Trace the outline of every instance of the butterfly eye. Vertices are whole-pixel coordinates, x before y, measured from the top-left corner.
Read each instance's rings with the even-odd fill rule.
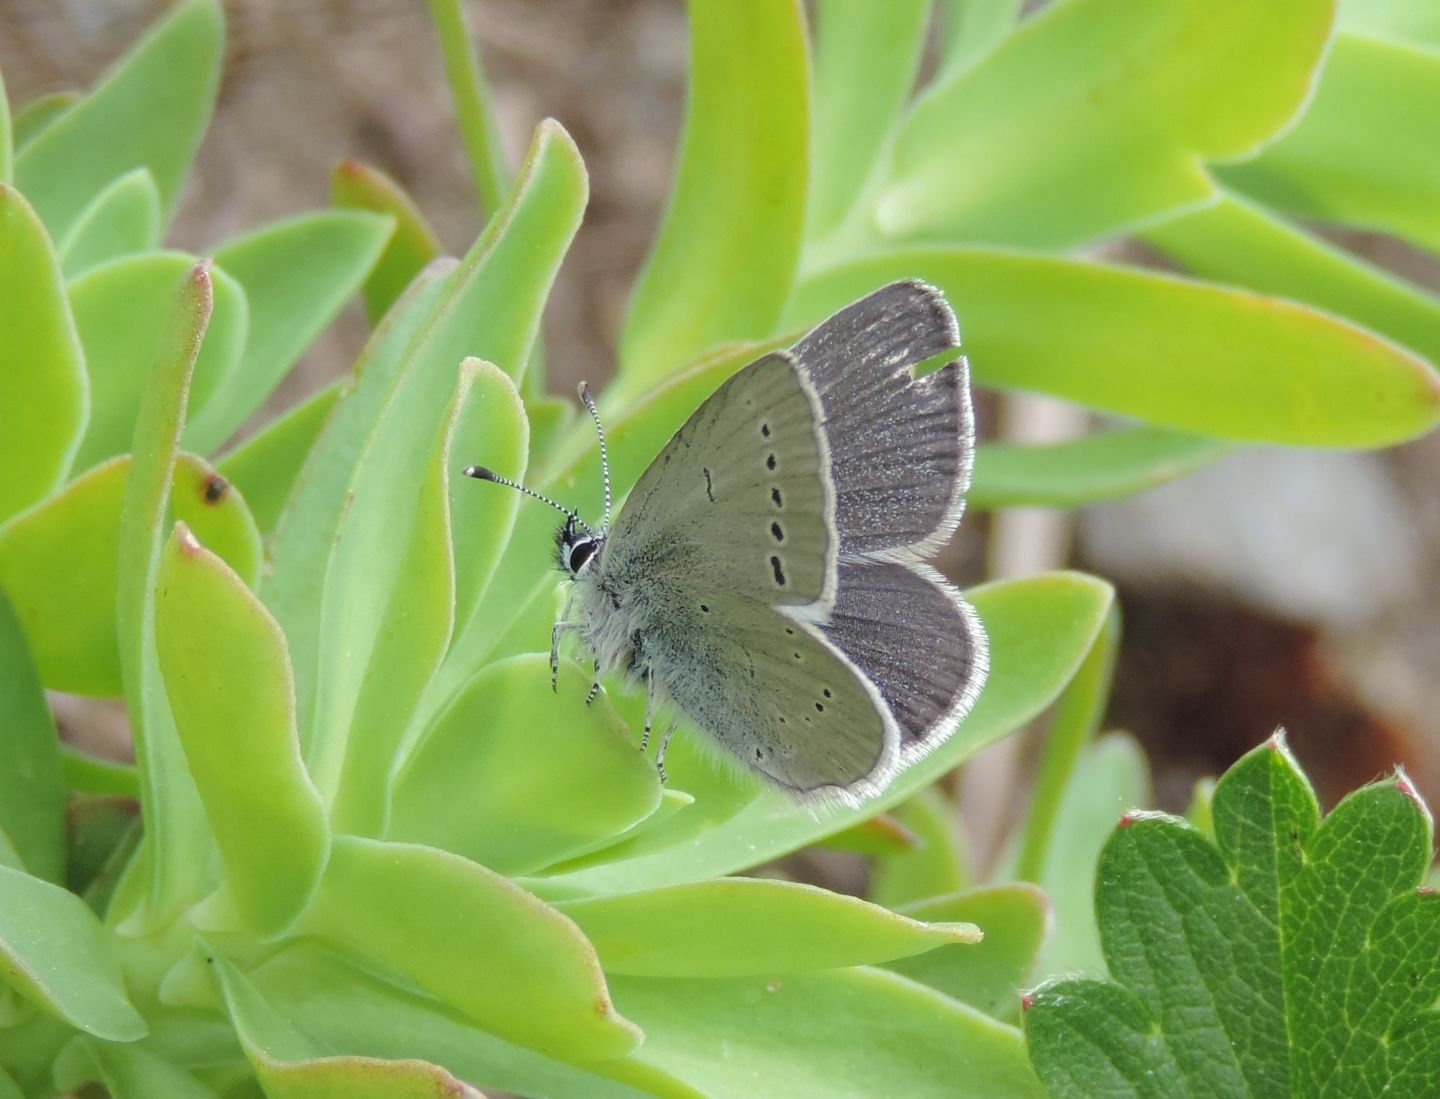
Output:
[[[599,547],[596,539],[586,538],[575,543],[570,549],[567,564],[568,570],[573,574],[578,574],[585,565],[591,560]]]

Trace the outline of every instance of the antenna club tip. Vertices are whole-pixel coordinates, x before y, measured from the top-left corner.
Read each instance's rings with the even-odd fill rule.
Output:
[[[578,391],[581,401],[588,405],[594,404],[590,389],[587,382],[582,380],[579,384]]]
[[[494,481],[495,475],[492,471],[485,467],[477,465],[469,465],[463,471],[464,475],[481,480]]]

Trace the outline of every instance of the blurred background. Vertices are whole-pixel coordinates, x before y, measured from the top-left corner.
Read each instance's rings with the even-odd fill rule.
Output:
[[[1325,804],[1403,761],[1432,805],[1440,798],[1440,436],[1371,455],[1248,448],[1197,474],[1129,500],[1072,513],[1022,512],[970,517],[942,565],[960,583],[1066,565],[1091,570],[1117,583],[1125,630],[1107,727],[1128,730],[1143,742],[1154,766],[1156,805],[1181,811],[1197,778],[1214,773],[1283,724]],[[366,0],[297,4],[268,0],[228,0],[229,41],[219,105],[171,242],[194,252],[269,218],[326,205],[334,162],[350,156],[382,168],[413,195],[450,250],[462,252],[482,228],[424,5]],[[559,117],[581,147],[591,177],[591,207],[550,302],[546,331],[550,389],[569,394],[579,379],[604,383],[630,287],[646,251],[669,183],[685,94],[686,20],[681,0],[473,0],[468,12],[495,94],[512,166],[541,116]],[[12,103],[48,91],[85,86],[169,5],[159,0],[0,0],[0,62]],[[1007,814],[1030,753],[1018,737],[972,762],[961,782],[973,840],[983,856]],[[981,396],[981,433],[1040,442],[1080,432],[1084,414],[1047,400]],[[263,413],[262,421],[340,374],[365,338],[363,316],[355,307],[312,350]],[[1331,238],[1424,286],[1440,292],[1440,261],[1386,237],[1353,233]],[[1105,246],[1109,260],[1164,265],[1143,246],[1123,241]]]

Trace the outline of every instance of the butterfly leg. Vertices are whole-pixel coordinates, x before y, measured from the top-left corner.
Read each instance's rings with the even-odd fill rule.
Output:
[[[594,661],[592,684],[588,692],[586,699],[586,705],[589,706],[594,700],[598,694],[601,688],[600,677],[600,665],[598,659]]]
[[[552,692],[557,691],[560,640],[564,632],[579,629],[579,624],[565,621],[557,621],[552,628],[552,632],[550,652],[550,667]]]
[[[662,735],[657,755],[656,764],[659,779],[662,784],[668,782],[668,777],[664,767],[664,761],[668,744],[678,725],[678,721],[672,721]]]
[[[647,751],[652,728],[652,724],[655,694],[651,674],[647,668],[645,673],[646,685],[646,703],[641,748],[642,752]]]

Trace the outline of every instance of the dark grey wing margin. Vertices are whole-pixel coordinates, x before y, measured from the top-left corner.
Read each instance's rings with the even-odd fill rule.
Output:
[[[838,598],[829,623],[821,630],[876,686],[899,726],[901,766],[937,748],[971,710],[988,673],[988,642],[977,614],[942,576],[928,566],[886,561],[842,560],[839,566]]]
[[[918,379],[912,376],[911,367],[960,346],[956,318],[941,292],[921,281],[909,280],[889,284],[832,316],[798,342],[791,351],[817,389],[824,411],[836,496],[836,517],[841,555],[926,556],[952,534],[960,518],[973,460],[974,432],[967,366],[962,358]]]

